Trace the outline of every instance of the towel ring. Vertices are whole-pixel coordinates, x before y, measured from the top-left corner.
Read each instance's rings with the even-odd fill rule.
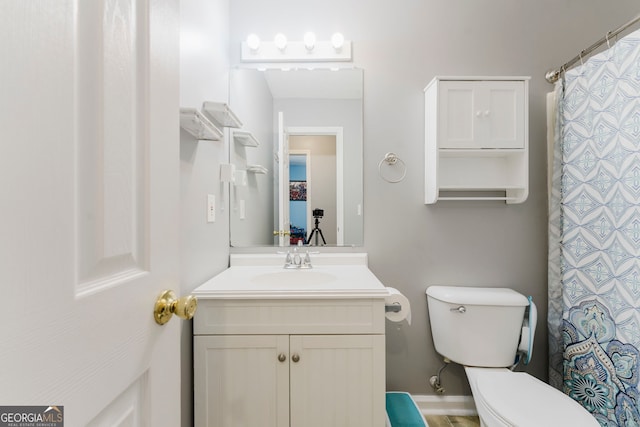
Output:
[[[390,183],[396,183],[400,182],[405,179],[406,173],[406,165],[403,160],[398,157],[395,153],[388,152],[383,159],[379,162],[378,167],[379,172],[381,177],[386,181]],[[396,179],[392,179],[387,177],[384,173],[382,168],[385,163],[389,166],[394,166],[399,164],[402,168],[402,172],[400,177]]]

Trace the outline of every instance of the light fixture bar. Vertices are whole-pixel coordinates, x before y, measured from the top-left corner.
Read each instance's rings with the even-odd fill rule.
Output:
[[[343,62],[352,60],[351,47],[351,41],[344,41],[343,46],[339,49],[334,48],[331,41],[316,41],[313,49],[308,49],[303,41],[288,41],[284,50],[279,49],[274,42],[268,42],[262,41],[258,50],[251,50],[245,41],[241,43],[241,62]]]

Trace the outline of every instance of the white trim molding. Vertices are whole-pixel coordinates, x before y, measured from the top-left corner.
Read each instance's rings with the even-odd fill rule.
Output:
[[[447,415],[470,416],[477,416],[477,411],[472,396],[450,396],[428,395],[412,395],[413,398],[423,415]]]

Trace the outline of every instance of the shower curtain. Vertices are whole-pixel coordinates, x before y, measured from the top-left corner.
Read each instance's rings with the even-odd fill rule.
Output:
[[[639,385],[640,349],[640,31],[636,31],[576,68],[566,72],[564,79],[549,96],[548,117],[550,161],[549,236],[549,305],[548,309],[550,382],[580,403],[604,426],[640,425],[640,390]]]

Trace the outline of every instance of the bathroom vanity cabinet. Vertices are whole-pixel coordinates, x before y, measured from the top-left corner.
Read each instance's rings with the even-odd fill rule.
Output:
[[[528,77],[435,77],[425,89],[425,203],[430,204],[440,200],[503,200],[509,203],[520,203],[527,199],[528,191]]]
[[[257,283],[255,279],[244,279],[252,275],[241,268],[222,273],[223,278],[214,279],[193,292],[198,296],[199,306],[194,321],[194,345],[195,427],[253,426],[270,427],[383,427],[385,423],[385,344],[384,287],[377,281],[377,290],[332,291],[328,288],[314,293],[312,281],[321,281],[330,274],[315,266],[309,272],[310,282],[300,284],[306,290],[298,291],[292,283],[282,290],[235,292],[220,290],[226,286],[216,286],[216,281],[234,283],[241,288],[243,283]],[[282,283],[288,283],[286,277],[304,277],[305,272],[287,271],[280,266],[271,274]],[[352,271],[352,267],[343,267],[343,271]]]
[[[339,301],[335,300],[314,301],[294,300],[255,301],[251,300],[201,300],[194,328],[195,407],[195,427],[213,426],[310,427],[342,426],[349,427],[384,426],[384,323],[376,325],[374,312],[384,313],[383,303],[364,300]]]

